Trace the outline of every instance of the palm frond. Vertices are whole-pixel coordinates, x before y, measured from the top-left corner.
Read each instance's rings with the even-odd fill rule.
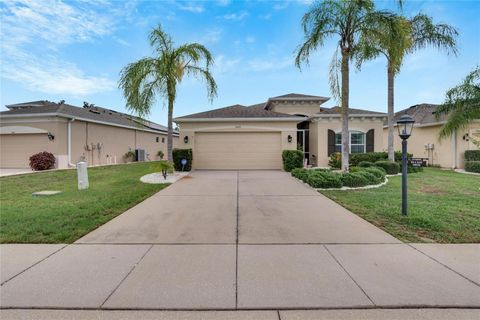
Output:
[[[447,54],[451,53],[457,56],[458,52],[456,39],[458,36],[458,32],[454,27],[447,24],[435,24],[432,19],[432,18],[424,14],[418,14],[411,19],[412,33],[412,42],[411,51],[412,51],[424,48],[428,46],[432,46],[440,50],[445,50]]]
[[[196,66],[190,65],[186,65],[185,70],[186,74],[192,75],[195,77],[203,79],[206,83],[207,89],[207,95],[210,101],[212,101],[217,95],[217,86],[216,82],[214,78],[208,69],[203,68]]]
[[[480,68],[478,67],[468,74],[461,84],[447,91],[445,102],[437,109],[436,114],[437,120],[442,116],[448,116],[447,121],[443,127],[439,136],[441,140],[453,134],[457,130],[467,127],[473,120],[480,119]]]

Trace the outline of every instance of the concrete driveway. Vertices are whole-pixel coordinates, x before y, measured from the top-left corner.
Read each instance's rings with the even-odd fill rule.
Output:
[[[355,215],[329,199],[291,177],[288,173],[277,171],[197,171],[153,196],[79,240],[77,243],[170,244],[237,244],[293,244],[364,243],[400,243],[398,240]]]
[[[5,308],[59,308],[117,310],[129,309],[182,310],[268,309],[272,310],[348,308],[480,307],[480,281],[478,270],[480,263],[480,245],[404,244],[291,177],[287,173],[274,171],[196,171],[70,245],[0,245],[2,277],[0,307]],[[291,318],[303,319],[308,315],[300,313]],[[259,314],[251,314],[252,318],[259,319]]]

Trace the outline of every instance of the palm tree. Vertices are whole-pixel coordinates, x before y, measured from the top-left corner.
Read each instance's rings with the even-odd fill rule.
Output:
[[[446,101],[437,109],[436,114],[437,119],[444,115],[448,116],[447,122],[445,123],[440,132],[440,138],[442,139],[452,135],[456,130],[467,127],[472,121],[480,119],[480,68],[476,67],[472,72],[470,72],[461,84],[449,90],[446,94]]]
[[[363,34],[368,34],[374,32],[372,28],[376,21],[387,19],[391,14],[385,11],[376,11],[372,0],[326,0],[314,3],[302,19],[302,25],[305,36],[304,42],[298,47],[295,63],[299,69],[303,62],[308,63],[309,57],[314,50],[323,46],[326,40],[331,37],[338,37],[338,46],[330,66],[330,84],[332,93],[340,102],[342,117],[342,171],[349,171],[349,131],[348,126],[349,104],[349,65],[359,47],[359,40]],[[341,88],[339,90],[338,67],[341,71]],[[340,49],[341,59],[337,58]]]
[[[171,37],[158,26],[151,31],[149,38],[150,44],[155,53],[155,57],[146,57],[128,65],[122,69],[119,83],[127,102],[127,109],[132,110],[141,117],[148,115],[158,95],[167,100],[168,110],[167,160],[172,161],[173,137],[173,125],[172,121],[174,104],[177,94],[177,86],[186,74],[205,79],[209,98],[211,100],[217,95],[217,85],[210,71],[213,60],[211,53],[203,45],[196,43],[188,43],[175,47]]]
[[[457,54],[456,39],[458,33],[455,28],[446,24],[435,24],[430,16],[423,14],[419,14],[410,19],[400,16],[394,16],[389,20],[377,21],[377,25],[373,27],[377,32],[369,34],[365,34],[361,40],[362,48],[356,52],[357,67],[360,67],[362,62],[376,57],[383,54],[387,60],[387,77],[388,133],[388,156],[389,160],[394,161],[394,85],[395,77],[400,71],[405,56],[418,50],[430,46],[445,50],[448,53]]]

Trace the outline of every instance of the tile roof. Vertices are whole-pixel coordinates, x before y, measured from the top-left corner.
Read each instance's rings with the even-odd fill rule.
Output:
[[[423,103],[421,104],[414,105],[408,108],[395,113],[394,122],[395,122],[403,115],[407,114],[414,119],[416,124],[427,124],[436,123],[447,120],[447,115],[443,115],[437,120],[435,113],[440,105]]]
[[[274,97],[272,97],[268,100],[273,100],[290,99],[307,99],[311,100],[313,99],[324,100],[328,100],[331,98],[320,96],[309,95],[294,93],[291,93],[287,94]]]
[[[166,132],[168,128],[162,125],[130,115],[113,110],[108,109],[95,106],[84,107],[82,108],[67,104],[63,102],[56,103],[45,100],[36,101],[16,104],[6,106],[9,110],[0,112],[0,118],[4,116],[52,114],[60,116],[64,116],[102,122],[141,129],[150,129],[150,130]]]
[[[379,112],[361,109],[351,108],[349,108],[349,115],[371,115],[386,116],[386,113]],[[315,115],[330,115],[341,114],[341,108],[337,106],[330,108],[322,108],[320,112]]]
[[[290,118],[295,117],[289,114],[281,113],[268,110],[264,109],[265,103],[255,104],[256,105],[246,106],[240,105],[238,104],[226,107],[203,112],[192,114],[185,116],[175,118],[175,120],[190,119],[196,119],[200,118],[203,119],[226,118]]]

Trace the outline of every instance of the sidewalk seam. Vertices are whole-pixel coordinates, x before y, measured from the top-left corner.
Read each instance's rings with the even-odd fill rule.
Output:
[[[72,244],[65,244],[65,245],[48,255],[42,259],[33,264],[20,272],[16,274],[10,278],[1,283],[0,286],[2,286],[13,279],[42,262],[67,247],[71,245]]]
[[[152,244],[140,258],[132,267],[129,271],[115,287],[112,291],[107,297],[100,305],[98,308],[99,309],[103,309],[104,304],[108,301],[108,300],[117,290],[126,279],[133,271],[148,253],[153,247],[154,245]]]
[[[445,264],[436,259],[424,252],[419,249],[418,249],[409,243],[405,243],[408,244],[406,245],[417,251],[423,255],[434,261],[447,269],[453,272],[472,283],[479,287],[480,287],[480,284],[469,278],[457,271]]]
[[[375,307],[377,307],[376,303],[372,300],[372,299],[366,292],[352,276],[343,266],[333,254],[327,247],[328,246],[324,245],[323,246],[325,249],[336,262],[344,271],[349,277],[357,286],[365,295],[373,305]]]

